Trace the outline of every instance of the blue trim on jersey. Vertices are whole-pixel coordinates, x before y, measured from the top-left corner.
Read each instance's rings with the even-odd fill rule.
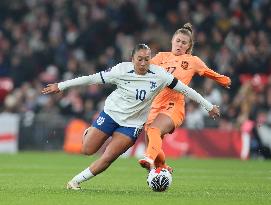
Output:
[[[102,80],[103,84],[105,84],[105,81],[103,77],[101,72],[100,71],[100,76]]]
[[[149,70],[147,72],[152,74],[156,74],[155,73]],[[136,71],[132,70],[127,73],[136,73],[134,72]]]
[[[155,73],[149,70],[146,72],[150,73],[155,74]]]
[[[123,134],[130,138],[134,141],[136,141],[137,137],[138,137],[142,130],[142,128],[132,127],[125,127],[120,125],[116,122],[107,114],[103,111],[99,114],[99,115],[97,119],[92,123],[92,126],[102,131],[110,136],[112,136],[114,132],[118,132]]]

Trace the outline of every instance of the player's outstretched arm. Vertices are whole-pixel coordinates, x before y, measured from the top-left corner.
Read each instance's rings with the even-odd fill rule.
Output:
[[[218,83],[224,87],[229,89],[231,85],[231,80],[228,76],[222,75],[210,69],[205,69],[203,76],[204,76],[216,81]]]
[[[205,108],[208,112],[210,117],[211,117],[214,119],[220,116],[220,112],[218,106],[212,104],[201,96],[201,95],[191,88],[184,84],[180,81],[175,78],[172,83],[169,87],[173,88],[173,89],[183,94],[187,97],[198,103]],[[172,84],[174,84],[176,83],[177,84],[173,87]],[[175,80],[175,83],[174,82]]]
[[[222,86],[226,88],[230,88],[231,83],[231,79],[228,76],[222,75],[207,67],[205,63],[198,57],[195,56],[194,59],[195,64],[198,69],[198,74],[205,77],[209,78],[215,81]]]
[[[83,85],[101,84],[104,83],[104,82],[101,76],[103,75],[100,73],[96,73],[96,74],[85,76],[80,77],[69,80],[63,82],[51,84],[48,84],[42,91],[43,94],[56,93],[57,93],[66,89],[70,87],[73,87]]]

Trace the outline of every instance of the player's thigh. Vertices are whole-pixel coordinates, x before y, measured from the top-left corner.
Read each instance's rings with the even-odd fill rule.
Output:
[[[109,137],[108,134],[107,134],[100,130],[94,127],[89,127],[85,132],[83,138],[83,153],[88,154],[92,154],[96,153],[99,149],[104,143],[108,138]]]
[[[103,158],[109,161],[113,161],[126,151],[132,146],[134,145],[134,140],[129,137],[128,136],[118,132],[114,132],[111,140],[102,156],[102,158]]]
[[[155,127],[160,129],[161,130],[161,134],[163,137],[163,135],[171,132],[175,127],[174,122],[171,117],[163,113],[159,113],[154,120],[149,127]]]
[[[147,129],[155,119],[162,109],[160,108],[154,108],[152,107],[149,112],[147,120],[145,124],[145,132]]]
[[[184,106],[182,105],[179,106],[175,105],[175,106],[163,109],[161,109],[159,113],[153,121],[151,125],[148,127],[156,127],[160,128],[162,136],[168,133],[171,133],[176,129],[174,128],[179,127],[182,123],[184,119],[184,112],[185,114]]]

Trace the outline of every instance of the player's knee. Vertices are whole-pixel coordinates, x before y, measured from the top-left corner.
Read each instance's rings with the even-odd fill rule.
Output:
[[[82,142],[84,145],[85,139],[86,139],[89,132],[89,128],[87,128],[84,132],[82,138]]]
[[[96,148],[95,150],[95,146],[90,146],[89,139],[88,141],[89,133],[89,128],[85,130],[83,135],[82,138],[82,148],[81,150],[82,154],[86,155],[90,155],[94,154],[97,150]]]
[[[163,138],[165,134],[171,133],[169,132],[172,130],[174,130],[174,126],[169,125],[165,126],[150,125],[147,129],[147,133],[154,133],[152,132],[159,133],[161,137],[162,138]]]
[[[150,135],[157,134],[161,135],[161,129],[159,127],[153,126],[149,126],[147,129],[147,135]]]
[[[91,155],[95,153],[94,150],[93,151],[90,147],[83,144],[81,152],[82,152],[82,154],[90,156],[88,155]]]

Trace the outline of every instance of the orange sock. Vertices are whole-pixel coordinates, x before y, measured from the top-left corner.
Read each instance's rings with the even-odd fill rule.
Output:
[[[163,150],[161,148],[161,150],[158,154],[154,162],[156,168],[157,167],[165,168],[166,164],[165,166],[165,155]]]
[[[162,146],[161,132],[159,128],[153,127],[151,127],[147,129],[147,134],[149,142],[148,145],[146,153],[146,156],[154,160],[157,156],[161,150]]]

